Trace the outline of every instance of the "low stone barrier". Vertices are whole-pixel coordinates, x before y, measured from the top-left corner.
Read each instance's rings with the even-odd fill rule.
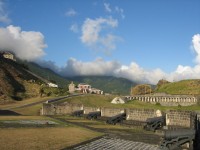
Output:
[[[166,125],[169,127],[173,127],[171,128],[175,127],[190,128],[195,128],[195,118],[196,114],[195,113],[191,111],[187,111],[173,110],[169,110],[168,112],[167,110],[166,117]]]
[[[83,110],[85,115],[91,112],[101,111],[101,118],[106,118],[115,116],[119,114],[126,113],[126,124],[128,125],[135,124],[135,122],[140,123],[138,124],[145,122],[148,118],[152,118],[166,115],[166,125],[170,128],[176,127],[177,128],[195,128],[196,125],[197,127],[197,123],[200,119],[200,115],[196,112],[192,111],[189,111],[171,110],[164,112],[167,114],[165,114],[159,110],[149,109],[139,109],[131,108],[133,109],[126,108],[128,109],[120,108],[111,108],[85,107],[80,104],[75,104],[65,103],[59,104],[43,103],[42,112],[41,110],[41,115],[60,115],[71,114],[76,111]]]
[[[89,114],[90,112],[94,112],[101,111],[101,108],[97,107],[84,107],[84,114]]]
[[[162,116],[162,112],[160,110],[148,109],[126,109],[126,120],[132,120],[145,122],[148,118],[152,118]]]
[[[59,104],[49,104],[43,103],[42,111],[42,115],[59,115],[70,114],[76,111],[83,110],[83,105],[65,103]]]
[[[115,116],[119,114],[125,113],[125,109],[117,108],[101,108],[101,116],[106,117],[111,117]]]

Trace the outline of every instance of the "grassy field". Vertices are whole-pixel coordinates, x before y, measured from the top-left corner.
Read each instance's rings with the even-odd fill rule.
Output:
[[[42,104],[38,104],[27,107],[18,107],[24,105],[36,102],[44,101],[45,100],[50,99],[50,97],[45,98],[36,98],[17,102],[13,104],[1,105],[0,108],[8,109],[17,113],[21,115],[15,116],[0,116],[0,134],[1,132],[0,141],[0,150],[25,149],[29,149],[33,150],[44,149],[52,150],[65,148],[79,143],[88,140],[102,135],[102,133],[96,132],[83,128],[69,124],[44,116],[39,116],[39,114]],[[19,123],[22,121],[32,121],[38,121],[42,120],[46,121],[52,121],[58,123],[55,125],[47,125],[49,124],[39,125],[29,124],[25,125]],[[11,123],[6,123],[5,121],[9,122]]]
[[[102,135],[102,134],[81,128],[73,127],[58,127],[54,128],[14,128],[0,129],[1,136],[0,137],[0,149],[3,150],[11,150],[15,149],[24,150],[28,149],[33,150],[42,150],[46,149],[51,150],[60,149],[71,146],[89,139]]]
[[[63,101],[62,102],[66,101],[75,104],[83,104],[84,106],[95,107],[103,107],[120,108],[138,108],[151,109],[168,110],[200,110],[200,106],[195,105],[193,106],[175,106],[171,107],[156,105],[145,102],[138,101],[136,100],[128,101],[127,103],[123,104],[113,104],[111,103],[112,99],[116,96],[112,96],[96,95],[86,95],[84,96],[74,97],[67,99],[66,99]]]
[[[24,115],[35,116],[40,115],[40,109],[42,108],[42,104],[38,104],[31,106],[22,108],[18,108],[10,109],[13,111],[22,115]]]

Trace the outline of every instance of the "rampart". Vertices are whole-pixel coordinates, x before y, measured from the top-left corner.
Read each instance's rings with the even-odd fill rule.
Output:
[[[176,126],[180,127],[191,128],[195,128],[195,121],[196,113],[195,113],[191,111],[187,111],[173,110],[169,110],[168,112],[167,110],[166,117],[166,125],[169,127],[178,127]]]
[[[101,111],[101,108],[97,107],[84,107],[84,114],[89,114],[90,112],[94,112]]]
[[[169,127],[173,127],[190,128],[194,128],[195,121],[197,116],[195,112],[189,111],[170,110],[165,112],[166,113],[159,111],[161,110],[147,109],[139,109],[131,108],[133,109],[126,108],[128,109],[120,108],[107,108],[89,107],[85,107],[82,105],[66,103],[58,104],[47,103],[43,103],[42,112],[41,110],[42,115],[60,115],[71,114],[76,111],[83,110],[85,114],[89,114],[87,113],[92,112],[101,111],[101,117],[112,117],[122,113],[126,113],[126,121],[137,122],[145,122],[148,118],[152,118],[166,115],[166,125]]]
[[[117,108],[101,108],[101,116],[106,117],[110,117],[115,116],[119,114],[125,113],[125,109]]]
[[[159,103],[163,106],[189,106],[197,104],[197,100],[198,101],[196,97],[191,95],[170,95],[166,94],[164,95],[140,95],[130,96],[126,96],[126,99],[131,100],[138,100],[144,102],[148,102],[154,104]]]
[[[160,110],[148,109],[126,109],[126,120],[130,120],[139,121],[145,122],[148,118],[152,118],[162,116],[162,112]]]
[[[83,105],[73,104],[68,103],[56,104],[47,103],[43,103],[42,111],[42,115],[59,115],[70,114],[74,112],[79,110],[83,110]]]

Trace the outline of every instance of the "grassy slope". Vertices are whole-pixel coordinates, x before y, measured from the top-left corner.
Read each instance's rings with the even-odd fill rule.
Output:
[[[67,85],[71,82],[70,81],[61,76],[57,74],[51,70],[47,68],[44,68],[34,63],[27,62],[25,61],[20,61],[19,59],[19,62],[25,64],[29,69],[29,70],[37,75],[41,76],[41,77],[50,81],[55,81],[57,85],[58,83],[59,87],[63,87],[64,88],[69,86]]]
[[[154,92],[164,92],[170,94],[189,94],[196,95],[200,94],[200,80],[198,79],[194,80],[195,79],[191,80],[184,80],[177,82],[170,83],[163,85]]]
[[[7,59],[0,58],[0,102],[2,103],[6,102],[6,100],[14,99],[16,100],[20,100],[26,98],[34,97],[38,95],[39,95],[40,84],[36,84],[40,81],[39,80],[24,70],[22,66],[17,63]],[[33,83],[29,82],[29,80],[34,80],[37,82]]]

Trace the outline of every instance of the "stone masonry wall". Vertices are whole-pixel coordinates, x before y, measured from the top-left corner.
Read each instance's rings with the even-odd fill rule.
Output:
[[[101,111],[101,108],[95,107],[84,107],[84,114],[89,114],[90,112],[94,112]]]
[[[74,112],[79,110],[83,110],[83,105],[73,104],[66,103],[60,104],[56,105],[58,104],[49,104],[43,103],[42,111],[42,115],[59,115],[70,114]]]
[[[84,110],[84,114],[89,114],[87,113],[92,112],[101,111],[101,116],[104,117],[112,117],[122,113],[126,113],[126,120],[128,121],[145,122],[148,118],[152,118],[157,117],[164,115],[160,110],[148,109],[137,109],[131,108],[133,109],[113,108],[105,108],[89,107],[85,107],[82,105],[66,103],[58,104],[43,103],[43,106],[41,112],[42,115],[58,115],[71,114],[76,111],[80,110]],[[196,122],[200,120],[200,115],[196,112],[190,111],[170,110],[166,112],[166,124],[169,128],[174,127],[189,128],[193,128],[196,126]]]
[[[127,116],[126,120],[130,120],[141,121],[143,122],[147,120],[147,118],[152,118],[162,116],[162,114],[160,110],[146,109],[126,109],[126,118]]]
[[[101,116],[106,117],[111,117],[115,116],[119,114],[125,113],[125,109],[115,108],[101,108]]]
[[[166,115],[166,125],[170,127],[176,126],[186,128],[194,128],[195,124],[194,126],[195,118],[195,113],[191,111],[185,111],[173,110],[169,110]]]

